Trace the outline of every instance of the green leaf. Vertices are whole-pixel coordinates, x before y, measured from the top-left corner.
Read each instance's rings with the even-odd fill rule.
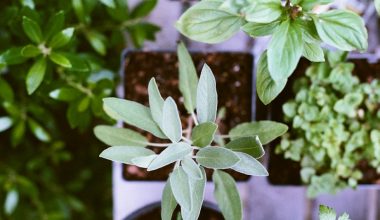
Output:
[[[41,54],[41,50],[37,47],[33,45],[28,45],[24,47],[23,48],[21,52],[22,56],[29,58],[31,57],[35,57]]]
[[[245,153],[237,152],[236,154],[239,156],[240,160],[236,165],[231,168],[232,169],[236,171],[247,175],[254,176],[267,176],[269,175],[268,172],[262,164],[257,160],[253,157]]]
[[[21,4],[26,7],[29,7],[31,9],[35,9],[35,4],[33,0],[20,0]]]
[[[64,25],[65,17],[64,11],[60,11],[50,18],[46,26],[46,31],[44,35],[45,39],[46,40],[50,39],[52,36],[56,34],[63,29]]]
[[[0,64],[2,61],[6,63],[5,64],[9,65],[13,65],[22,63],[26,61],[28,59],[24,57],[21,52],[23,48],[24,47],[12,47],[12,48],[4,52],[0,57]]]
[[[88,108],[90,106],[91,98],[87,96],[85,96],[85,97],[81,99],[78,105],[78,109],[77,107],[78,112],[85,112]]]
[[[18,204],[19,199],[19,195],[17,191],[16,190],[12,190],[7,193],[4,205],[4,210],[5,214],[9,216],[10,215],[14,212]]]
[[[25,33],[29,38],[33,42],[38,44],[42,42],[43,37],[42,36],[42,32],[40,26],[33,20],[29,18],[24,16],[23,19],[22,25]]]
[[[156,82],[154,78],[152,78],[149,83],[148,87],[149,101],[150,110],[153,118],[156,123],[160,126],[162,126],[163,113],[162,115],[162,113],[164,104],[164,100],[161,95],[158,89]]]
[[[25,131],[25,121],[20,121],[14,126],[13,127],[11,133],[11,142],[12,146],[16,146],[20,144],[24,137]]]
[[[189,178],[189,182],[191,191],[191,210],[189,211],[185,209],[182,209],[181,212],[184,220],[197,220],[200,214],[203,203],[207,178],[206,175],[205,170],[201,167],[202,178],[200,179]]]
[[[144,168],[148,168],[153,161],[154,160],[157,158],[157,155],[149,155],[151,156],[146,156],[138,157],[134,158],[131,160],[133,164],[139,167]]]
[[[246,8],[245,13],[246,14],[245,19],[250,22],[263,23],[270,23],[278,19],[282,14],[282,9],[281,0],[261,0],[263,1],[258,1],[252,4]]]
[[[26,85],[29,96],[30,95],[39,87],[43,80],[46,70],[46,62],[45,58],[41,58],[35,62],[31,68],[30,68],[26,77]]]
[[[117,7],[116,6],[114,0],[100,0],[100,2],[108,7],[113,8]]]
[[[103,101],[104,105],[103,107],[106,113],[112,118],[116,120],[122,120],[126,123],[152,133],[155,136],[161,138],[166,138],[166,137],[158,126],[153,119],[150,112],[150,109],[138,103],[131,101],[115,98],[104,98]]]
[[[182,159],[181,164],[184,170],[188,175],[190,177],[194,179],[202,179],[202,172],[199,165],[190,157],[192,156],[186,156]]]
[[[324,54],[323,50],[319,44],[315,43],[310,43],[304,42],[303,51],[303,56],[309,60],[313,62],[323,62],[325,61]]]
[[[49,56],[49,58],[52,62],[56,63],[56,64],[66,68],[71,68],[72,66],[70,60],[64,55],[60,53],[56,52],[51,52]]]
[[[274,34],[273,33],[279,25],[280,23],[280,21],[273,21],[275,22],[267,23],[256,23],[250,22],[246,24],[242,27],[242,30],[252,37],[261,37],[266,36]]]
[[[164,220],[171,220],[172,218],[172,216],[177,205],[177,203],[175,199],[170,185],[170,181],[168,180],[166,183],[164,188],[163,191],[161,202],[161,219]]]
[[[182,136],[182,127],[180,118],[177,106],[174,100],[170,97],[168,97],[165,101],[164,103],[162,117],[162,130],[167,137],[174,143],[176,143],[180,141]]]
[[[87,17],[82,0],[72,0],[72,6],[76,15],[78,19],[81,23],[87,23],[89,22],[89,18],[88,20]]]
[[[107,41],[105,36],[102,34],[98,32],[94,31],[90,31],[85,33],[85,35],[90,44],[96,52],[103,56],[105,55],[107,51],[106,44]]]
[[[62,47],[68,44],[72,38],[74,33],[75,28],[66,28],[52,37],[51,41],[48,42],[48,46],[55,49],[58,48]]]
[[[210,68],[207,64],[204,64],[201,74],[197,89],[196,107],[198,119],[200,123],[208,122],[214,122],[216,118],[218,97],[216,87],[216,83],[215,78]]]
[[[181,207],[181,210],[186,210],[190,211],[192,207],[192,203],[191,197],[192,199],[191,187],[189,183],[190,181],[188,176],[181,166],[179,167],[174,169],[169,178],[171,188],[174,196],[176,200]]]
[[[282,82],[291,75],[297,66],[302,54],[303,48],[302,30],[291,20],[286,20],[277,28],[273,35],[268,47],[268,67],[270,75],[274,81],[278,82]]]
[[[67,87],[63,87],[63,88],[56,89],[52,91],[49,93],[49,97],[50,97],[56,100],[69,102],[75,100],[80,97],[82,93],[76,89]]]
[[[231,150],[246,153],[255,158],[261,158],[265,153],[262,145],[260,141],[258,136],[251,136],[249,137],[243,137],[235,139],[228,143],[225,147]]]
[[[219,147],[208,147],[200,149],[196,155],[196,159],[199,164],[207,168],[220,169],[227,169],[232,167],[237,164],[240,160],[240,158],[232,151],[225,148]]]
[[[9,117],[0,117],[0,132],[2,132],[10,128],[13,124],[13,120]]]
[[[237,126],[230,130],[229,135],[230,136],[232,140],[234,140],[241,137],[254,136],[258,136],[260,141],[265,145],[284,134],[288,129],[288,127],[284,124],[276,122],[270,121],[259,121],[255,122],[243,123]]]
[[[155,153],[151,150],[138,146],[114,146],[108,148],[102,152],[99,156],[99,157],[110,160],[116,162],[133,165],[132,159],[135,158],[145,156],[155,155]]]
[[[178,143],[174,143],[168,146],[165,150],[160,153],[156,159],[152,161],[147,170],[150,171],[156,170],[160,168],[170,164],[178,160],[180,160],[184,157],[192,152],[192,148],[189,144],[182,142]]]
[[[334,1],[332,0],[292,0],[292,2],[298,2],[293,4],[295,4],[300,5],[304,11],[308,11],[313,9],[316,6],[321,5],[328,4]]]
[[[219,170],[215,170],[213,174],[213,179],[215,186],[214,192],[214,196],[223,215],[225,219],[230,220],[242,220],[242,204],[238,190],[235,182],[233,178],[228,174],[224,172]]]
[[[235,33],[239,31],[240,27],[244,24],[244,20],[242,16],[228,12],[219,8],[224,1],[212,0],[199,2],[189,9],[181,16],[176,25],[177,29],[184,35],[196,41],[207,43],[219,43],[228,39],[232,37]]]
[[[335,210],[329,207],[322,205],[320,205],[319,208],[319,216],[320,220],[336,220],[336,214]]]
[[[196,104],[196,96],[197,92],[198,78],[194,64],[191,57],[184,44],[180,42],[177,47],[177,51],[179,62],[179,88],[184,98],[184,104],[186,109],[190,115],[194,111]]]
[[[216,124],[212,122],[205,122],[194,127],[193,131],[192,132],[191,139],[193,143],[192,144],[199,147],[204,147],[210,145],[213,140],[218,127],[217,124]]]
[[[0,97],[0,101],[1,99],[7,102],[13,102],[14,100],[14,93],[11,86],[10,85],[6,80],[3,80],[0,76],[0,92],[1,90]]]
[[[101,126],[96,126],[94,129],[94,133],[96,137],[104,143],[111,146],[124,146],[122,145],[131,146],[138,146],[145,147],[147,142],[148,142],[146,138],[142,135],[132,130],[123,128],[118,128],[110,126],[100,125]]]
[[[269,73],[267,56],[267,52],[265,51],[261,56],[258,62],[257,73],[256,83],[257,93],[261,101],[266,105],[273,101],[281,92],[285,87],[287,82],[287,79],[284,80],[274,81]]]
[[[51,137],[47,131],[39,124],[35,121],[33,119],[29,118],[28,120],[28,124],[31,131],[37,139],[43,142],[49,142],[51,139]]]
[[[157,0],[145,0],[147,1],[143,1],[134,8],[131,13],[131,18],[141,18],[147,16],[155,7],[157,3]]]
[[[332,10],[327,12],[319,14],[318,16],[313,16],[313,19],[320,37],[324,42],[341,50],[347,51],[356,50],[365,51],[368,46],[368,36],[367,31],[365,27],[363,19],[358,15],[352,12],[340,10]]]
[[[86,61],[84,57],[81,57],[77,55],[69,53],[60,53],[62,54],[67,58],[72,66],[70,69],[70,71],[83,72],[87,72],[91,70],[89,65],[87,61]]]

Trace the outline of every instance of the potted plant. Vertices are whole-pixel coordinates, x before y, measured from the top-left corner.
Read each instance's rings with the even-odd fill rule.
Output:
[[[287,130],[287,126],[279,123],[267,121],[246,123],[238,125],[229,131],[227,135],[223,135],[218,132],[217,115],[218,98],[215,78],[207,63],[203,66],[199,80],[190,56],[183,44],[179,44],[178,52],[180,58],[179,69],[179,87],[183,97],[184,107],[193,122],[182,126],[177,105],[172,97],[163,99],[154,78],[150,79],[147,91],[149,98],[149,108],[143,105],[133,101],[115,98],[104,98],[104,109],[109,116],[117,120],[121,120],[127,124],[148,132],[152,135],[165,141],[152,143],[148,139],[137,132],[126,128],[117,128],[109,126],[97,126],[94,131],[97,137],[111,147],[103,151],[99,156],[110,160],[140,167],[152,171],[162,168],[170,164],[174,164],[173,170],[169,176],[162,195],[162,219],[170,219],[177,204],[181,207],[181,216],[185,219],[197,219],[203,202],[205,185],[207,180],[205,168],[213,170],[212,179],[215,185],[214,194],[223,215],[227,219],[242,219],[242,206],[234,179],[224,170],[228,168],[247,175],[266,176],[268,171],[256,160],[264,154],[262,143],[267,143],[281,135]],[[150,147],[160,147],[164,149],[159,153],[153,151]],[[228,143],[223,140],[230,139]]]
[[[350,187],[356,188],[359,183],[366,184],[374,184],[379,182],[380,177],[379,162],[380,157],[379,126],[380,118],[378,112],[380,105],[380,84],[378,80],[378,74],[375,69],[378,64],[370,64],[365,60],[353,60],[354,63],[345,61],[347,53],[329,52],[326,57],[328,62],[324,63],[313,64],[306,69],[306,76],[302,77],[304,68],[300,67],[300,71],[296,71],[297,78],[291,80],[287,89],[293,88],[293,94],[289,91],[287,96],[283,96],[272,104],[282,107],[282,111],[272,108],[271,113],[271,118],[288,122],[291,128],[287,134],[283,136],[275,151],[285,158],[298,163],[287,162],[289,168],[286,172],[295,173],[292,177],[297,176],[289,183],[289,176],[278,172],[284,165],[286,161],[276,156],[270,157],[269,169],[273,171],[270,180],[276,184],[298,184],[303,183],[308,186],[308,196],[313,197],[323,193],[334,194],[343,188]]]

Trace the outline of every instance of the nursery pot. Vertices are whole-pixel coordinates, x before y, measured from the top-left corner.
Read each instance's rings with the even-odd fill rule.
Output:
[[[270,183],[274,185],[302,185],[300,173],[301,167],[299,162],[296,162],[289,159],[285,159],[283,155],[275,153],[275,148],[280,142],[279,138],[271,143],[268,149],[269,155],[268,168],[269,176],[268,178]],[[257,108],[256,115],[256,120],[263,120],[268,119],[284,123],[284,115],[282,110],[282,106],[291,99],[294,99],[295,95],[293,91],[293,85],[297,78],[305,75],[306,69],[310,66],[310,62],[305,59],[301,59],[295,71],[288,81],[287,85],[281,94],[268,106],[263,105],[260,100],[257,99],[256,104]],[[368,57],[362,58],[350,58],[348,61],[355,64],[353,74],[358,76],[363,83],[370,78],[375,78],[380,79],[380,61],[372,62],[368,62],[373,57]],[[364,176],[360,183],[361,186],[366,185],[379,186],[373,182],[380,179],[380,175],[376,174],[376,171],[368,166],[362,169]],[[292,124],[288,124],[290,130]]]
[[[198,75],[201,71],[203,64],[207,63],[213,71],[216,79],[218,95],[218,110],[222,107],[226,107],[225,117],[218,122],[221,133],[225,134],[232,128],[238,124],[244,122],[250,122],[252,118],[252,85],[253,59],[252,54],[236,52],[212,52],[208,53],[194,52],[192,56]],[[155,77],[160,91],[164,98],[171,96],[177,101],[184,130],[189,125],[188,114],[184,108],[183,101],[179,88],[179,74],[177,54],[173,51],[152,51],[148,52],[138,51],[127,51],[123,57],[123,64],[122,73],[124,84],[124,98],[130,100],[136,101],[148,106],[148,97],[147,86],[151,78]],[[123,178],[127,180],[160,181],[166,181],[173,168],[172,164],[156,171],[148,172],[144,169],[129,165],[124,165],[123,172]],[[236,180],[240,181],[249,180],[248,176],[231,171],[229,171]],[[163,141],[141,130],[141,134],[145,134],[149,141],[158,143]],[[206,170],[208,177],[211,177],[211,170]],[[158,153],[163,149],[151,148]]]
[[[123,220],[161,220],[160,214],[161,212],[161,204],[160,202],[156,202],[145,206],[139,209],[132,213]],[[204,202],[203,206],[202,207],[200,215],[198,219],[201,220],[224,220],[223,216],[216,206],[216,205],[213,204],[209,202]],[[179,211],[179,207],[177,207],[177,208],[174,212],[172,219],[175,220]]]

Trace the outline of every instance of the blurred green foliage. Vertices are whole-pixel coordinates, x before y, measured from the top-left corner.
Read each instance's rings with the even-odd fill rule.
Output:
[[[276,149],[276,153],[282,153],[287,158],[301,163],[301,176],[304,183],[308,185],[308,196],[313,197],[323,193],[335,193],[346,187],[356,187],[359,181],[364,177],[362,170],[368,170],[373,169],[380,173],[380,117],[379,111],[380,89],[380,82],[369,73],[360,73],[367,78],[368,82],[360,82],[359,78],[352,74],[354,63],[345,62],[346,53],[336,52],[327,54],[327,63],[313,63],[306,72],[306,77],[299,78],[294,85],[295,98],[283,105],[283,110],[286,120],[292,123],[292,127],[287,134],[282,137],[281,143]]]
[[[126,0],[58,0],[54,1],[40,0],[2,0],[0,4],[0,165],[0,200],[3,205],[0,211],[0,219],[110,219],[112,214],[111,177],[111,168],[108,163],[96,159],[103,147],[94,137],[90,128],[101,121],[112,122],[102,111],[102,98],[113,94],[118,80],[117,72],[120,62],[120,53],[129,39],[134,44],[127,47],[141,47],[146,40],[154,40],[159,27],[143,21],[156,5],[156,0],[142,1],[131,9]]]

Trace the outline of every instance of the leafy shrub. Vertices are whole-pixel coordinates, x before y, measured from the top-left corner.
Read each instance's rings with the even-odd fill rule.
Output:
[[[380,116],[379,112],[380,104],[380,83],[376,78],[370,82],[360,82],[358,77],[352,75],[354,63],[344,62],[346,56],[341,53],[328,53],[328,63],[316,63],[311,65],[306,72],[306,77],[298,78],[294,84],[295,98],[282,106],[286,121],[292,124],[292,129],[282,138],[281,143],[276,149],[276,153],[283,153],[285,157],[301,163],[301,173],[302,181],[308,185],[308,195],[312,197],[322,193],[334,193],[348,186],[355,187],[363,176],[359,166],[363,161],[367,162],[380,173]]]

